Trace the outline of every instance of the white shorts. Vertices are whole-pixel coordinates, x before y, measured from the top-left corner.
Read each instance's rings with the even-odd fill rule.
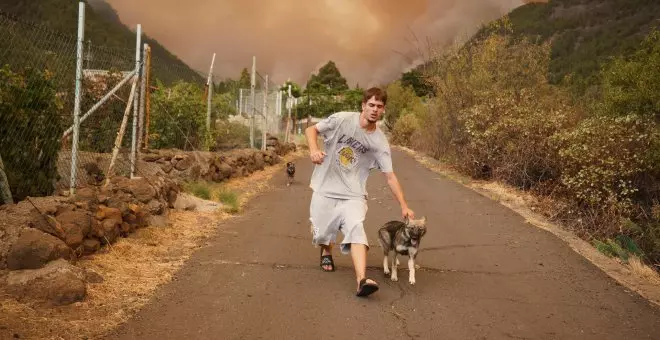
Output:
[[[331,242],[336,244],[337,232],[341,231],[344,237],[340,246],[342,253],[348,254],[352,243],[359,244],[363,244],[369,248],[367,237],[364,228],[363,223],[365,219],[367,210],[367,201],[361,198],[349,199],[340,199],[327,197],[317,193],[313,193],[310,205],[310,219],[313,238],[312,243],[315,245],[329,245]]]

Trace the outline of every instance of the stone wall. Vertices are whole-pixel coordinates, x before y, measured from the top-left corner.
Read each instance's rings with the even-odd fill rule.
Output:
[[[218,182],[233,178],[248,176],[254,172],[279,163],[283,155],[295,150],[295,144],[281,145],[276,139],[270,138],[266,151],[246,149],[218,153],[208,152],[186,152],[178,150],[158,150],[143,152],[138,166],[149,170],[141,172],[142,177],[131,179],[120,176],[112,177],[109,182],[91,182],[85,187],[77,189],[76,194],[70,197],[65,195],[33,198],[11,205],[0,206],[0,283],[6,287],[6,291],[21,298],[31,296],[57,304],[66,304],[84,299],[86,275],[69,262],[78,258],[91,254],[142,227],[154,224],[156,220],[163,220],[169,209],[173,208],[179,194],[182,181],[203,179]],[[66,289],[39,289],[35,292],[33,288],[50,286],[82,287],[83,291]]]

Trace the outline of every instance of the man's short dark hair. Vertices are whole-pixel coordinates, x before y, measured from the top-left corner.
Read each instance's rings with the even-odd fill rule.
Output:
[[[380,88],[376,87],[371,87],[365,91],[364,90],[362,103],[366,103],[370,98],[374,97],[375,100],[382,101],[384,105],[385,104],[387,103],[387,95],[386,91]]]

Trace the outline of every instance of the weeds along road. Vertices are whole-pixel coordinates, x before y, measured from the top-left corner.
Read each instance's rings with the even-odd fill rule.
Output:
[[[373,172],[367,187],[370,195],[366,226],[371,248],[368,259],[368,275],[379,282],[381,289],[367,299],[354,297],[355,282],[350,257],[335,252],[336,273],[321,272],[319,265],[319,250],[311,245],[308,219],[311,190],[308,186],[312,165],[306,158],[297,160],[296,183],[286,188],[284,171],[272,179],[275,188],[253,199],[243,215],[218,226],[218,232],[209,245],[193,255],[172,283],[162,288],[152,301],[137,316],[108,336],[112,339],[396,339],[407,338],[438,339],[660,339],[660,310],[636,294],[625,289],[550,233],[525,223],[523,218],[503,206],[425,168],[409,156],[395,150],[394,166],[411,207],[418,216],[427,215],[428,231],[423,241],[416,286],[408,285],[407,260],[403,258],[398,282],[392,282],[382,274],[382,254],[376,242],[376,231],[386,221],[400,218],[400,210],[381,174]]]

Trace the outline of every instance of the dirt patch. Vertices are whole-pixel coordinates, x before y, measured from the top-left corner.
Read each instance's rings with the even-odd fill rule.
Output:
[[[17,336],[23,339],[90,339],[99,337],[128,319],[150,300],[158,287],[172,280],[173,276],[195,250],[203,246],[217,229],[218,224],[233,216],[220,211],[184,211],[170,210],[167,226],[152,226],[139,229],[129,236],[118,241],[81,260],[76,264],[93,279],[88,279],[87,296],[83,301],[64,306],[46,308],[30,303],[21,303],[7,295],[0,296],[0,338],[10,338]],[[278,172],[283,171],[285,162],[301,156],[302,152],[294,152],[282,157],[285,161],[257,172],[247,178],[240,178],[227,181],[225,185],[239,192],[241,205],[245,206],[253,196],[268,188],[268,180]]]
[[[460,174],[451,168],[430,157],[424,156],[417,152],[408,148],[396,146],[396,148],[403,151],[412,156],[422,165],[475,191],[498,202],[522,216],[528,224],[547,230],[568,244],[572,249],[595,265],[608,275],[624,286],[636,292],[660,307],[660,276],[654,270],[634,259],[628,265],[601,253],[590,244],[564,228],[551,222],[543,215],[538,207],[541,205],[538,199],[532,195],[500,183],[474,180]]]

